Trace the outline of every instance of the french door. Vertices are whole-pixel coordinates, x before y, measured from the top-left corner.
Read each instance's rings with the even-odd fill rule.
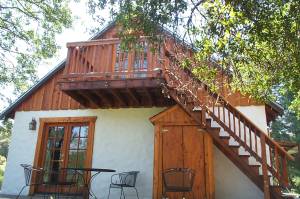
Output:
[[[68,192],[71,190],[74,192],[80,192],[82,191],[80,187],[82,183],[82,179],[78,177],[74,176],[74,173],[70,173],[73,171],[62,170],[62,168],[73,167],[80,168],[88,166],[89,162],[87,158],[87,154],[89,150],[90,140],[89,123],[83,122],[79,122],[73,123],[45,123],[43,131],[43,135],[38,166],[42,167],[45,171],[43,176],[43,180],[48,186],[41,186],[37,188],[37,192],[55,192],[57,187],[53,186],[59,181],[73,180],[77,180],[77,186],[71,187],[61,187],[59,191],[62,192]]]

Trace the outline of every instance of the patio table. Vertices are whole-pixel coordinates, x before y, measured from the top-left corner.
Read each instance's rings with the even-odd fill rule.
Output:
[[[93,168],[79,168],[67,167],[69,168],[64,168],[62,169],[68,170],[72,170],[79,174],[82,178],[83,180],[84,186],[88,193],[88,196],[90,196],[94,198],[97,198],[91,189],[91,183],[95,177],[101,173],[106,172],[116,172],[116,170],[111,169]],[[90,178],[88,174],[91,172],[92,173]]]

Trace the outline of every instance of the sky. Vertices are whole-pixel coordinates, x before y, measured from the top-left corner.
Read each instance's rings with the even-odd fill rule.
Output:
[[[72,27],[68,29],[65,29],[61,34],[57,35],[57,42],[60,46],[60,48],[57,54],[54,58],[46,60],[45,60],[39,65],[37,69],[39,78],[41,78],[45,75],[52,69],[56,66],[63,60],[66,58],[67,52],[66,44],[69,42],[80,41],[84,41],[89,39],[92,35],[88,33],[88,28],[96,25],[92,18],[87,12],[87,8],[86,1],[81,1],[77,3],[73,1],[71,2],[70,3],[70,8],[72,12],[73,17],[75,18]],[[103,11],[103,16],[109,18],[109,14],[108,11]]]

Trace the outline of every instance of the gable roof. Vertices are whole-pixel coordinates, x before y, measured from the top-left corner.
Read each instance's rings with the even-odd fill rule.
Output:
[[[36,91],[46,82],[54,76],[57,72],[61,70],[65,67],[66,59],[62,61],[49,72],[28,90],[17,98],[12,104],[1,112],[0,116],[0,120],[2,119],[6,119],[10,117],[13,117],[14,111],[17,107]],[[163,27],[160,27],[160,30],[164,32],[168,35],[172,35],[175,40],[193,49],[193,50],[197,50],[192,45],[183,40],[177,35],[173,33],[169,30]],[[88,40],[88,41],[97,39],[100,37],[111,28],[115,26],[117,21],[113,21],[108,24],[101,30],[89,39]],[[278,114],[282,114],[283,110],[283,109],[279,104],[272,102],[266,104],[271,107],[272,111],[273,110]]]

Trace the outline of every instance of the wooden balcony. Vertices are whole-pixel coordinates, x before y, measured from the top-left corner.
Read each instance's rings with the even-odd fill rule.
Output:
[[[131,107],[166,106],[174,104],[174,102],[163,97],[161,91],[161,85],[164,81],[162,74],[163,67],[161,62],[162,56],[162,52],[153,52],[150,47],[149,43],[144,38],[139,41],[139,48],[132,50],[124,50],[120,48],[120,39],[110,39],[96,40],[84,42],[73,42],[67,44],[68,50],[67,62],[62,76],[59,81],[60,89],[79,102],[86,107]]]

